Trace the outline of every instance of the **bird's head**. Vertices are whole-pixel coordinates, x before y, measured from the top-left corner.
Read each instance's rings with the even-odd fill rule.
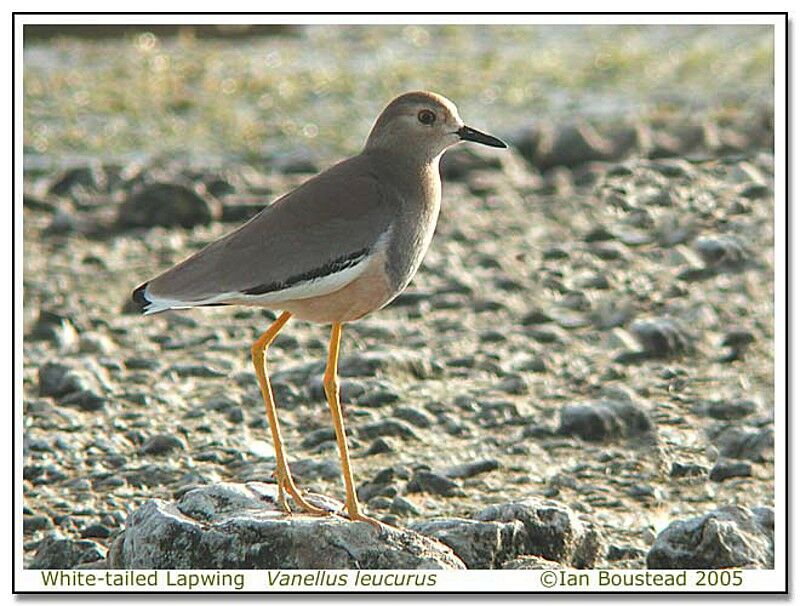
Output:
[[[493,147],[506,148],[506,144],[499,139],[466,126],[459,115],[456,107],[449,99],[432,92],[417,91],[403,94],[389,103],[377,119],[367,140],[366,149],[378,149],[405,150],[409,153],[418,154],[421,159],[428,160],[438,157],[449,147],[461,141],[472,141]]]

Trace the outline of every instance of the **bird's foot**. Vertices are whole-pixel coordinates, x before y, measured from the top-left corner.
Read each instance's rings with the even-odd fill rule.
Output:
[[[292,477],[287,473],[282,473],[276,470],[275,475],[278,488],[278,505],[285,514],[290,515],[292,511],[288,504],[286,497],[287,492],[299,509],[304,513],[317,516],[330,516],[331,512],[308,502],[294,483]]]
[[[346,514],[343,510],[341,513],[346,516],[349,520],[358,522],[359,521],[368,523],[380,532],[387,530],[392,530],[392,527],[385,523],[364,514],[359,510],[355,511],[348,511]]]

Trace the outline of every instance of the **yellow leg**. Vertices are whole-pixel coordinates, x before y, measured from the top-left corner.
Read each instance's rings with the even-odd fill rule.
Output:
[[[278,498],[281,509],[287,513],[291,512],[287,504],[284,491],[288,492],[301,509],[309,513],[319,515],[329,515],[328,511],[313,505],[306,501],[295,484],[288,467],[270,384],[266,369],[266,351],[281,329],[291,317],[291,313],[285,311],[253,345],[251,349],[253,362],[265,404],[276,455],[276,477],[278,488]]]
[[[339,384],[337,370],[342,327],[342,323],[334,323],[332,329],[327,364],[323,382],[325,392],[332,416],[340,456],[346,495],[346,507],[349,518],[355,521],[365,521],[380,529],[384,524],[363,514],[358,501],[351,469],[349,453],[339,396]]]

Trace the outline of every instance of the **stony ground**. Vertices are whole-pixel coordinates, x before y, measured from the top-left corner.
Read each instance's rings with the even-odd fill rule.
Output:
[[[610,135],[579,125],[518,134],[507,152],[454,151],[446,161],[443,210],[433,245],[411,287],[387,308],[344,328],[343,395],[357,481],[368,512],[401,527],[445,516],[469,517],[488,506],[533,497],[552,500],[595,525],[604,538],[603,566],[644,567],[646,551],[667,523],[731,504],[773,506],[773,199],[769,123],[756,135],[748,123],[683,125],[675,131],[636,129]],[[24,212],[24,403],[25,553],[29,564],[45,536],[90,540],[101,557],[131,512],[151,497],[177,498],[193,487],[220,481],[271,481],[273,453],[248,348],[275,315],[256,309],[208,309],[141,317],[127,304],[131,289],[221,235],[319,168],[310,161],[277,167],[236,164],[213,169],[167,165],[94,165],[61,172],[27,170]],[[329,328],[291,321],[268,354],[273,383],[293,471],[303,488],[339,497],[341,492],[337,452],[320,382]]]

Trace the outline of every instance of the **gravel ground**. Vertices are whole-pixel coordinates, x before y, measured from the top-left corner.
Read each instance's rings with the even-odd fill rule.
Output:
[[[556,501],[599,529],[607,549],[599,566],[644,567],[647,550],[667,523],[735,504],[750,508],[773,505],[773,157],[768,148],[769,124],[758,137],[744,124],[677,125],[678,131],[633,129],[634,143],[621,155],[620,140],[581,126],[556,124],[554,130],[520,133],[507,153],[458,149],[446,160],[443,210],[433,245],[411,287],[387,308],[344,328],[343,398],[359,491],[369,513],[402,527],[451,516],[469,517],[489,506],[534,497]],[[196,486],[222,481],[271,481],[273,453],[248,348],[275,316],[257,309],[207,309],[141,318],[127,302],[132,288],[219,236],[319,168],[310,160],[279,166],[232,164],[213,169],[159,164],[88,165],[61,172],[27,170],[24,211],[24,548],[28,565],[46,537],[84,538],[101,558],[129,514],[152,497],[177,498]],[[268,354],[274,389],[295,476],[304,488],[339,497],[341,489],[336,448],[320,381],[329,329],[293,320]],[[685,152],[676,134],[700,129],[701,142]]]

